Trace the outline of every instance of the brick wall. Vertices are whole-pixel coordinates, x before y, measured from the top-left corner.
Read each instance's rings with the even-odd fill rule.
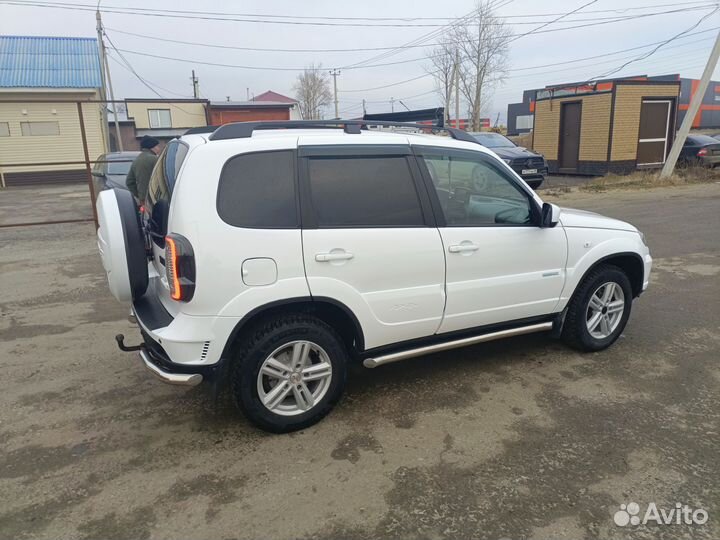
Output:
[[[579,159],[585,161],[606,161],[609,137],[610,111],[612,97],[610,93],[604,93],[584,96],[570,96],[566,98],[549,100],[541,100],[536,103],[533,143],[534,150],[543,154],[550,160],[557,160],[560,129],[560,119],[561,103],[569,101],[582,101],[580,146]]]
[[[618,84],[616,90],[615,113],[612,142],[611,161],[635,160],[637,155],[637,148],[641,106],[642,99],[650,97],[677,97],[679,90],[679,86],[675,84],[663,85],[626,85]]]

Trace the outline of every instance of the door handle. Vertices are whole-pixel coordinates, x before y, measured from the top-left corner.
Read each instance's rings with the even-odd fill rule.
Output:
[[[478,250],[479,246],[475,244],[467,242],[469,243],[463,243],[449,246],[447,250],[451,253],[459,253],[474,252]]]
[[[351,260],[354,256],[351,252],[340,251],[342,252],[337,252],[319,253],[315,255],[315,260],[318,262],[326,262],[336,261]]]

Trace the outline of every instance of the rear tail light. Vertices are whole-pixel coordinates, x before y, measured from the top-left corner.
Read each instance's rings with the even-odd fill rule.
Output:
[[[697,156],[699,157],[706,156],[708,152],[707,149],[708,148],[702,148],[697,152]]]
[[[186,302],[191,300],[194,294],[196,274],[194,255],[191,245],[187,239],[180,235],[176,234],[170,234],[165,237],[165,266],[167,279],[170,290],[170,294],[172,299]]]

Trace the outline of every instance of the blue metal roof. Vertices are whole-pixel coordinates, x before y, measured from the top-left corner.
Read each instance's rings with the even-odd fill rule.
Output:
[[[100,62],[98,56],[97,40],[93,38],[22,36],[0,36],[0,88],[18,87],[29,88],[99,88],[101,84]]]

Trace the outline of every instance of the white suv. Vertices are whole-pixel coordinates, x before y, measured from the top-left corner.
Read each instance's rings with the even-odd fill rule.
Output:
[[[118,300],[131,303],[144,343],[130,348],[117,336],[122,350],[139,350],[144,365],[167,383],[193,385],[210,380],[228,383],[234,399],[250,420],[267,431],[286,432],[309,426],[326,415],[342,395],[348,363],[358,361],[369,368],[419,355],[531,332],[549,332],[582,350],[597,351],[612,345],[626,326],[633,299],[647,288],[652,260],[642,234],[632,225],[599,215],[545,204],[504,162],[461,130],[445,129],[450,137],[427,134],[427,126],[414,126],[418,132],[361,129],[363,122],[232,123],[207,132],[191,133],[169,143],[155,166],[142,220],[130,195],[117,189],[100,193],[98,242],[111,290]]]

